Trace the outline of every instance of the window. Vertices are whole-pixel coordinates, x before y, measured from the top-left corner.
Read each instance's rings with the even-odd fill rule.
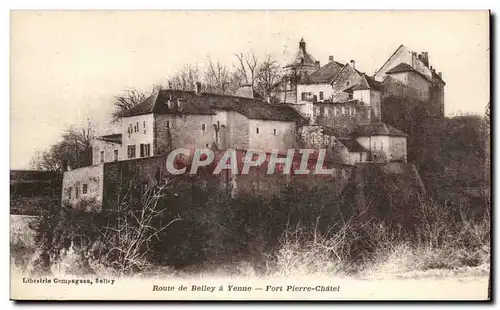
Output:
[[[143,131],[145,135],[146,133],[146,123],[147,122],[143,121]]]
[[[114,151],[114,161],[118,161],[118,151],[116,148]]]
[[[72,187],[69,187],[67,190],[67,195],[68,199],[71,199],[72,197]]]
[[[130,158],[135,158],[136,154],[136,149],[135,145],[129,145],[127,148],[127,157]]]
[[[87,194],[88,189],[88,185],[87,184],[83,184],[82,189],[82,194]]]
[[[150,155],[150,144],[140,144],[140,157],[149,157]]]
[[[138,132],[139,130],[139,122],[136,122],[135,132]]]
[[[306,100],[307,93],[306,92],[302,92],[301,95],[301,100],[304,101]]]
[[[304,63],[304,59],[302,57],[300,60],[301,65],[302,64]]]
[[[100,162],[103,163],[104,161],[104,151],[100,151]]]
[[[201,123],[201,128],[202,132],[205,132],[206,128],[204,122],[202,125]]]
[[[277,134],[277,130],[275,129],[273,129],[273,132],[276,137]]]
[[[170,121],[167,121],[166,126],[168,128],[170,128]]]
[[[259,134],[259,128],[257,126],[256,130],[256,134]]]
[[[323,100],[324,99],[324,95],[323,91],[320,91],[319,94],[319,100]]]
[[[207,147],[208,149],[209,145],[208,142],[207,144],[206,142],[205,147]]]
[[[348,99],[353,99],[353,94],[352,93],[348,93]]]
[[[79,191],[79,185],[78,183],[75,187],[75,198],[78,199],[79,199],[80,192]]]
[[[217,121],[217,128],[220,128],[220,121]]]
[[[359,162],[362,162],[362,153],[359,153]]]
[[[347,81],[346,83],[346,87],[349,87],[350,85],[350,81]]]

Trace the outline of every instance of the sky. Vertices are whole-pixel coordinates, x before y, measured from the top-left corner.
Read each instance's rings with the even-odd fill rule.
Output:
[[[403,12],[371,11],[111,11],[13,11],[11,16],[10,69],[10,107],[11,169],[28,169],[30,161],[37,151],[43,151],[59,140],[63,130],[71,126],[84,126],[89,120],[99,128],[105,128],[113,108],[113,97],[129,87],[149,92],[152,85],[162,83],[186,64],[198,65],[203,71],[209,56],[231,68],[236,62],[235,53],[254,51],[262,60],[268,53],[282,63],[292,59],[298,48],[298,43],[303,36],[308,50],[323,66],[331,54],[339,62],[356,61],[356,68],[371,75],[380,67],[401,44],[416,52],[428,51],[430,64],[443,74],[445,82],[445,114],[450,115],[460,113],[484,114],[484,108],[489,101],[489,17],[486,11],[409,11]]]

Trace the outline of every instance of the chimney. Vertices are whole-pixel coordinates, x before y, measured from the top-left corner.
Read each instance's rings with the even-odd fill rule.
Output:
[[[169,110],[173,110],[174,108],[174,106],[173,97],[171,93],[169,94],[169,98],[166,103],[168,107]]]
[[[425,64],[428,68],[429,64],[428,52],[422,52],[422,56],[421,58],[423,59],[421,59],[424,64]]]
[[[303,50],[304,52],[306,49],[306,43],[302,37],[301,40],[299,43],[299,49]]]
[[[197,95],[201,95],[201,82],[196,82],[195,87],[195,94]]]
[[[320,61],[316,61],[315,63],[316,69],[319,69],[320,67]]]
[[[355,61],[354,60],[350,60],[350,64],[353,69],[355,69]]]

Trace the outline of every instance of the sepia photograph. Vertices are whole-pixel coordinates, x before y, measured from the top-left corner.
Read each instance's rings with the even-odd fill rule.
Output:
[[[147,10],[79,10],[40,11],[12,10],[10,16],[10,300],[159,300],[337,301],[382,300],[491,300],[491,256],[490,11],[423,11]]]

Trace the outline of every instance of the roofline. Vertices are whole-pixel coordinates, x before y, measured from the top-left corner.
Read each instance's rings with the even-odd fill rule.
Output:
[[[375,73],[374,75],[377,75],[380,71],[393,57],[402,47],[405,47],[402,43],[393,53]]]
[[[382,136],[386,136],[399,137],[408,137],[408,135],[403,133],[404,134],[389,134],[391,133],[385,134],[376,134],[368,135],[356,133],[355,132],[351,134],[354,136],[363,137]]]
[[[331,84],[332,84],[344,69],[348,66],[350,66],[349,62],[348,64],[347,62],[335,76],[330,83]],[[357,75],[358,73],[358,76],[361,76],[365,74],[355,68],[352,69],[356,72]]]
[[[401,73],[408,73],[410,72],[415,73],[419,75],[425,79],[426,81],[431,82],[432,82],[432,78],[430,79],[424,74],[413,68],[410,69],[402,71],[394,72],[389,73],[388,71],[393,70],[391,69],[386,72],[386,75],[389,75]]]
[[[349,140],[349,138],[345,139],[346,138],[335,138],[335,140],[339,143],[346,149],[349,151],[351,150],[343,143],[342,142],[341,140]],[[368,150],[356,141],[356,144],[357,142],[362,149],[363,147],[364,152],[368,152]],[[357,151],[352,151],[355,152],[357,153]]]

